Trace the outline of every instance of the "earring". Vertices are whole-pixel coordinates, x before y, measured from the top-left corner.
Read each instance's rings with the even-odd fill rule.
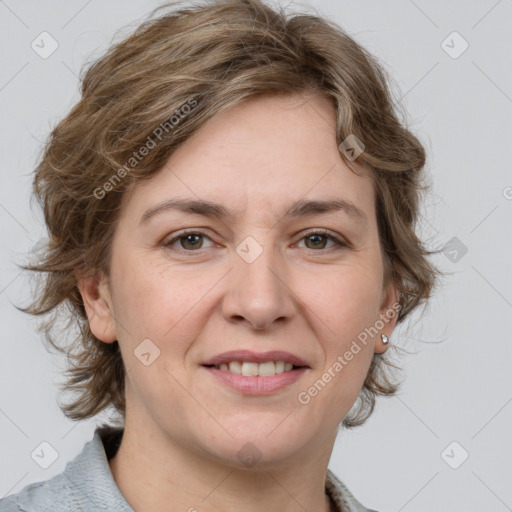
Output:
[[[385,334],[381,334],[382,342],[386,344],[389,341],[387,336]]]

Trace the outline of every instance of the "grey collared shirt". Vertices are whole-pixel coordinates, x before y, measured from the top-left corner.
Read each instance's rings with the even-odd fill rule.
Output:
[[[108,460],[113,457],[121,441],[123,429],[105,425],[95,430],[93,438],[74,459],[69,462],[63,472],[48,480],[27,485],[19,493],[0,499],[0,512],[95,512],[99,511],[120,512],[134,512],[121,493],[113,477]],[[376,512],[365,507],[354,497],[343,483],[328,469],[326,481],[326,493],[331,497],[337,508],[337,512]]]

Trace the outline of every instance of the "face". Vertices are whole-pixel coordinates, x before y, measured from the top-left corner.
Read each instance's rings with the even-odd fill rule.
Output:
[[[238,452],[248,441],[257,447],[263,461],[270,463],[317,455],[357,399],[375,352],[385,352],[379,333],[391,334],[394,320],[362,344],[361,332],[375,325],[397,300],[395,288],[384,287],[382,254],[378,234],[372,181],[363,168],[358,176],[346,166],[336,143],[336,114],[329,101],[319,96],[266,96],[253,99],[215,118],[171,156],[159,173],[124,196],[113,241],[110,279],[82,283],[81,289],[93,333],[107,344],[118,339],[126,369],[127,421],[172,443],[219,461],[239,464]],[[237,363],[220,368],[211,367],[225,352],[238,352],[225,357],[233,361],[247,359],[243,372],[264,374],[248,376],[237,373]],[[282,363],[255,365],[259,355],[263,361],[288,361],[301,367],[269,376],[264,373],[282,370]]]

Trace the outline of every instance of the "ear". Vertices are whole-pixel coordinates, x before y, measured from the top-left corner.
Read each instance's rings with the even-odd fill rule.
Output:
[[[78,283],[78,287],[82,298],[87,315],[91,331],[97,338],[106,343],[111,343],[117,340],[114,313],[111,295],[107,280],[103,273],[98,272],[93,275],[84,275],[75,270]]]
[[[396,283],[391,278],[388,284],[384,288],[382,296],[383,296],[379,312],[379,318],[376,323],[376,327],[380,329],[375,344],[375,353],[384,353],[387,349],[390,343],[383,343],[381,334],[385,335],[389,338],[396,324],[401,307],[399,303],[399,291]]]

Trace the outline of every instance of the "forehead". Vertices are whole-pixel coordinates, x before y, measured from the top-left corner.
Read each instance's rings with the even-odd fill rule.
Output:
[[[315,95],[273,95],[253,98],[226,111],[210,120],[171,156],[165,166],[149,180],[137,184],[124,200],[139,217],[149,209],[171,198],[189,199],[199,201],[209,201],[224,205],[230,214],[239,216],[249,211],[262,213],[284,214],[292,204],[300,200],[341,199],[354,205],[371,216],[373,208],[373,186],[368,172],[359,166],[357,175],[346,165],[337,146],[336,131],[336,112],[330,101],[324,97]]]

